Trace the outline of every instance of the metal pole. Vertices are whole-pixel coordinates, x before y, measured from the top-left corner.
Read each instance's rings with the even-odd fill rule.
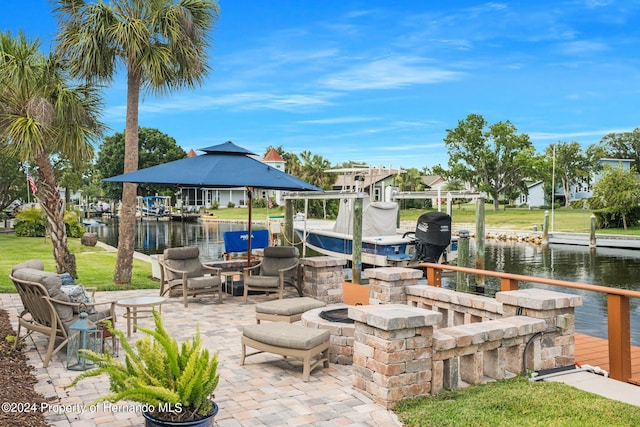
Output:
[[[247,258],[247,267],[251,267],[251,261],[252,229],[252,195],[253,187],[247,187],[248,211],[248,234],[247,247],[248,251]]]

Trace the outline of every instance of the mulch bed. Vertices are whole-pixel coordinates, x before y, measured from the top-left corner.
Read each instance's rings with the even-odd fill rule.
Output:
[[[43,396],[35,392],[34,385],[38,382],[31,372],[31,366],[27,364],[26,359],[20,350],[13,352],[13,342],[7,341],[6,337],[16,335],[10,322],[8,314],[5,310],[0,310],[0,403],[3,407],[0,411],[0,426],[14,427],[45,427],[49,425],[45,420],[44,414],[40,411],[41,405],[47,401]]]

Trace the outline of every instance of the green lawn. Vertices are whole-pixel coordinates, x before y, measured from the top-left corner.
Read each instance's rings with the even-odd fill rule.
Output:
[[[538,226],[538,230],[542,231],[540,224],[544,224],[545,210],[537,209],[511,208],[494,211],[492,204],[485,204],[485,229],[498,228],[532,232],[534,224]],[[557,208],[553,212],[549,211],[549,227],[553,216],[553,230],[558,231],[588,233],[590,231],[591,211],[562,208]],[[451,216],[454,225],[474,226],[476,222],[476,208],[475,203],[454,206]],[[210,211],[222,219],[248,219],[248,208],[224,208]],[[284,215],[284,207],[280,206],[274,209],[255,208],[251,211],[254,219],[264,220],[269,215]],[[419,216],[428,211],[423,209],[404,209],[400,211],[401,221],[416,222]],[[619,229],[596,230],[601,234],[619,234],[640,235],[640,226],[634,226],[627,230]]]
[[[78,276],[77,282],[89,287],[96,287],[101,290],[159,288],[159,282],[151,279],[151,267],[149,263],[134,259],[132,283],[125,287],[113,284],[112,279],[115,270],[116,258],[116,252],[107,252],[99,247],[85,247],[80,244],[80,239],[69,238],[69,244],[70,250],[76,257]],[[13,266],[30,259],[38,259],[43,262],[47,271],[55,271],[55,263],[53,257],[53,249],[50,239],[23,237],[18,237],[12,233],[0,233],[0,280],[0,293],[15,292],[15,287],[8,277]]]
[[[404,401],[396,408],[396,412],[406,427],[453,426],[495,427],[528,426],[584,427],[597,426],[640,426],[640,407],[608,399],[557,382],[530,382],[525,378],[520,376],[515,378],[456,390],[445,391],[437,395]]]

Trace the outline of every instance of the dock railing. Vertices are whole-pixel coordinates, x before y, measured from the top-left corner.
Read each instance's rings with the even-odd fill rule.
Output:
[[[628,382],[631,378],[632,373],[631,366],[630,311],[630,298],[640,298],[640,292],[591,284],[578,283],[560,280],[478,269],[431,263],[423,263],[419,265],[425,268],[428,285],[441,287],[442,281],[442,270],[455,271],[480,276],[487,276],[500,278],[502,291],[518,290],[521,282],[529,282],[602,293],[607,294],[608,327],[609,371],[610,377],[617,380]]]

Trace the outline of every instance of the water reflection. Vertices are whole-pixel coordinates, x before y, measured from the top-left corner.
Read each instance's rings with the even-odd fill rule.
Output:
[[[224,254],[223,233],[227,231],[238,231],[248,229],[245,223],[225,223],[211,222],[193,223],[174,221],[146,221],[138,221],[135,242],[135,251],[150,255],[162,253],[166,248],[184,246],[195,246],[199,247],[202,260],[206,262],[221,260]],[[114,220],[102,226],[94,227],[87,227],[88,231],[96,232],[100,241],[115,247],[118,243],[118,222]],[[253,229],[263,229],[266,228],[254,224]]]
[[[545,247],[515,242],[487,241],[485,245],[485,269],[538,277],[599,285],[640,291],[640,251],[604,248],[590,249],[586,247],[562,245],[552,245]],[[216,222],[188,223],[164,221],[143,221],[138,223],[135,250],[147,254],[157,254],[169,247],[193,245],[200,247],[202,261],[213,261],[222,259],[224,251],[223,236],[224,231],[246,230],[246,224],[220,223]],[[576,309],[576,331],[603,338],[607,338],[607,300],[605,294],[523,282],[522,287],[538,287],[581,295],[584,304]],[[631,298],[632,343],[640,346],[640,300]],[[116,222],[105,226],[92,228],[98,235],[100,240],[113,246],[117,246],[118,234]],[[480,292],[492,297],[500,288],[499,279],[488,277]],[[443,277],[443,286],[456,289],[456,276]],[[473,278],[467,278],[465,287],[475,289]],[[474,248],[472,240],[470,266],[474,265]],[[253,226],[259,230],[265,227]]]

